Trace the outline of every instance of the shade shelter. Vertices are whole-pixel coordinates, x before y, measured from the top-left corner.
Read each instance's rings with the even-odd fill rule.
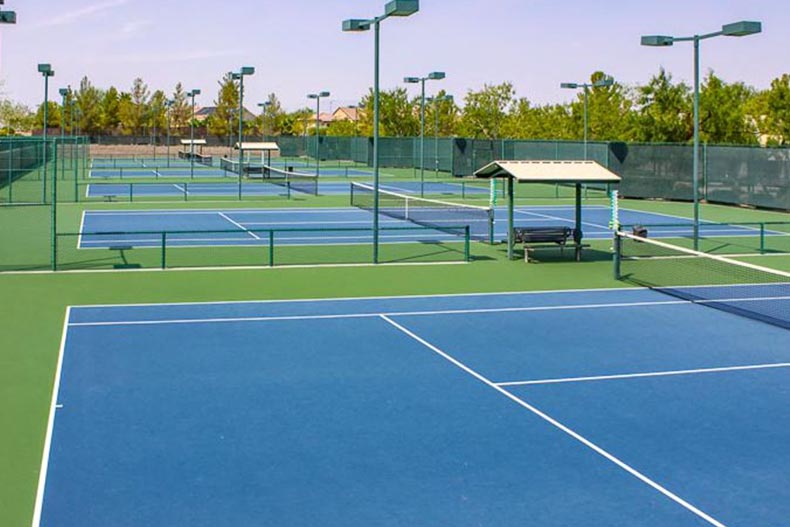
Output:
[[[203,149],[207,144],[206,139],[183,139],[179,142],[182,146],[182,157],[189,159],[197,146],[198,155],[202,155]]]
[[[242,152],[242,157],[245,152],[254,153],[260,153],[262,163],[269,165],[271,164],[271,156],[272,152],[280,152],[279,145],[275,142],[245,142],[239,143],[237,142],[234,147],[237,151],[240,148]]]
[[[475,177],[484,179],[499,178],[506,180],[508,216],[508,257],[512,259],[514,251],[514,190],[515,184],[542,183],[570,185],[575,187],[575,226],[573,237],[578,254],[583,240],[582,219],[582,186],[592,184],[608,185],[617,184],[622,180],[619,176],[594,161],[495,161],[475,171]]]

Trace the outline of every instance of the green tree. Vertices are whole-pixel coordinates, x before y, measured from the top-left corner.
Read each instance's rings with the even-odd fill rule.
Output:
[[[310,126],[310,121],[315,118],[312,110],[308,108],[303,108],[293,112],[287,113],[283,116],[282,126],[280,131],[282,135],[298,136],[305,135]]]
[[[151,97],[148,107],[149,108],[147,125],[150,127],[152,135],[157,137],[162,135],[163,131],[165,131],[167,126],[166,103],[166,96],[162,90],[156,90]]]
[[[101,104],[102,111],[101,124],[104,133],[108,134],[116,132],[120,124],[119,107],[120,95],[118,91],[115,87],[111,87],[103,93]]]
[[[183,88],[182,83],[179,82],[176,86],[172,97],[173,105],[171,109],[171,125],[172,129],[177,130],[183,134],[185,129],[189,126],[192,111],[191,106],[191,102]]]
[[[484,139],[497,139],[502,137],[502,129],[508,113],[515,101],[515,91],[512,84],[507,82],[496,85],[485,85],[480,91],[469,91],[464,99],[464,106],[459,125],[459,133],[466,137]]]
[[[78,127],[83,134],[96,135],[102,133],[102,93],[98,88],[94,87],[87,77],[83,77],[76,95],[77,117]]]
[[[727,84],[711,71],[703,83],[700,98],[700,134],[703,141],[714,143],[753,144],[758,141],[758,131],[754,121],[747,116],[747,108],[749,103],[755,96],[755,91],[741,82]]]
[[[352,120],[339,120],[337,121],[333,121],[328,127],[324,133],[328,136],[338,136],[342,137],[357,136],[359,131],[358,124]]]
[[[401,87],[380,92],[380,117],[379,121],[380,125],[379,133],[383,136],[414,136],[419,135],[420,125],[418,107],[419,101],[410,100],[406,89]],[[363,109],[360,116],[359,127],[362,135],[373,136],[374,97],[371,90],[362,100],[359,107]]]
[[[33,125],[34,116],[30,109],[25,105],[8,100],[2,100],[0,103],[0,126],[5,135],[12,134],[22,131],[30,131]]]
[[[216,108],[214,114],[209,117],[206,124],[208,128],[209,133],[227,139],[233,134],[237,132],[238,123],[236,113],[238,112],[239,98],[238,91],[239,87],[237,82],[233,80],[231,74],[227,73],[222,79],[218,81],[219,86],[219,90],[217,98],[214,102]]]
[[[757,119],[766,122],[766,131],[773,141],[780,144],[786,144],[790,143],[790,74],[783,74],[782,76],[772,81],[769,89],[765,91],[761,99],[765,103],[759,106],[759,99],[755,102],[759,113],[752,111],[758,115]]]
[[[136,78],[133,82],[132,91],[129,93],[131,105],[126,107],[121,117],[121,124],[126,132],[137,136],[144,135],[145,131],[149,124],[149,112],[150,92],[147,86],[141,78]]]
[[[436,95],[436,99],[432,98],[426,102],[426,135],[432,136],[437,135],[441,137],[446,137],[455,135],[458,124],[459,116],[459,109],[453,100],[445,100],[447,94],[445,90],[440,90]],[[438,131],[436,128],[436,118],[438,114]],[[437,98],[440,102],[435,102]]]
[[[270,93],[267,98],[266,102],[267,104],[264,108],[262,115],[256,118],[255,125],[258,134],[262,134],[265,129],[266,136],[280,135],[283,133],[283,129],[287,114],[283,109],[281,103],[275,93]]]
[[[61,116],[62,114],[60,105],[53,101],[49,101],[47,105],[48,110],[47,121],[47,128],[58,128],[61,124]],[[38,128],[43,128],[44,116],[44,105],[42,102],[38,107],[35,117],[35,126]]]
[[[119,95],[118,110],[118,114],[120,122],[120,127],[122,135],[130,135],[134,133],[134,129],[128,124],[133,122],[135,113],[134,104],[130,93],[124,92]]]
[[[633,135],[635,140],[646,142],[686,142],[692,137],[693,123],[691,91],[685,83],[673,84],[671,75],[662,68],[657,75],[653,76],[646,85],[636,88],[636,121]]]
[[[632,112],[633,104],[626,89],[622,84],[616,82],[609,86],[594,86],[589,89],[588,104],[588,136],[590,141],[625,141],[633,139],[635,125]],[[584,105],[584,93],[580,92],[575,102],[570,106],[575,126],[575,139],[583,139]],[[599,71],[592,74],[590,79],[591,83],[601,82],[609,76],[603,72]]]

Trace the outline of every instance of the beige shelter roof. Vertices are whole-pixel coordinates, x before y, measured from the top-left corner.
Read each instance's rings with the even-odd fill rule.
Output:
[[[476,171],[475,176],[479,178],[490,178],[511,177],[519,183],[619,183],[621,178],[595,161],[560,161],[549,160],[545,161],[495,161]]]
[[[241,145],[241,149],[245,151],[279,151],[280,149],[276,142],[242,142]],[[239,143],[236,143],[234,148],[238,150],[239,148]]]
[[[203,146],[207,144],[207,143],[205,139],[197,139],[193,140],[187,139],[183,139],[179,142],[183,145],[190,146],[188,145]]]

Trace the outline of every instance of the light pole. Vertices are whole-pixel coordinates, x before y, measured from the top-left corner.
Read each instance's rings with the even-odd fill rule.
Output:
[[[591,83],[561,83],[560,87],[564,89],[583,89],[583,134],[584,156],[584,160],[588,160],[588,110],[589,88],[605,87],[611,87],[614,83],[614,79],[610,77],[607,77]]]
[[[448,102],[452,103],[454,99],[452,95],[446,95],[442,96],[437,96],[433,97],[432,101],[434,104],[434,109],[435,125],[434,130],[435,146],[434,150],[435,158],[435,177],[437,177],[438,179],[439,169],[438,138],[439,138],[439,104],[442,102]]]
[[[316,174],[318,177],[320,170],[320,99],[331,96],[329,91],[322,91],[317,93],[309,94],[306,96],[310,99],[315,99],[316,101]]]
[[[432,72],[426,77],[404,77],[404,83],[421,84],[421,95],[420,114],[421,120],[420,143],[420,195],[424,197],[424,165],[425,161],[424,150],[425,128],[425,80],[440,80],[445,78],[445,72]]]
[[[243,168],[243,150],[242,146],[243,142],[243,128],[244,112],[243,108],[244,86],[244,77],[255,74],[255,68],[250,66],[244,66],[240,68],[239,72],[232,72],[232,80],[239,80],[239,115],[238,138],[239,152],[238,159],[239,163],[238,170],[238,199],[242,200],[242,175],[244,171]]]
[[[43,119],[43,131],[42,135],[43,145],[43,153],[42,157],[43,167],[43,183],[44,193],[42,202],[46,202],[47,161],[47,145],[48,123],[48,92],[49,78],[54,76],[55,73],[50,64],[38,64],[38,71],[44,78],[44,96]],[[57,224],[57,177],[53,177],[51,188],[51,264],[53,271],[56,270]]]
[[[266,120],[266,110],[268,106],[272,103],[269,101],[265,101],[267,102],[258,103],[258,105],[261,109],[261,132],[262,142],[266,142],[266,126],[265,128]]]
[[[67,99],[70,93],[70,88],[62,88],[58,90],[62,100],[60,124],[61,140],[60,148],[61,150],[61,177],[65,179],[65,153],[64,155],[65,147],[65,119]]]
[[[201,89],[194,89],[187,93],[187,96],[191,98],[191,108],[190,131],[190,179],[194,179],[194,133],[195,111],[195,97],[201,94]]]
[[[380,184],[379,171],[379,107],[380,101],[379,76],[380,22],[391,16],[405,17],[416,13],[419,9],[419,0],[392,0],[385,5],[385,14],[371,19],[349,19],[344,21],[342,25],[343,31],[352,32],[369,31],[373,25],[374,33],[374,108],[373,131],[374,135],[373,148],[374,203],[373,212],[373,263],[379,263],[379,188]]]
[[[700,80],[699,48],[700,41],[720,36],[726,36],[741,37],[756,34],[762,32],[762,26],[760,22],[752,21],[741,21],[724,25],[720,31],[701,35],[695,35],[687,37],[678,37],[659,35],[642,36],[641,41],[642,46],[664,47],[671,46],[676,42],[683,42],[688,41],[693,42],[694,50],[694,89],[693,112],[694,127],[693,148],[693,173],[692,177],[693,193],[693,246],[695,250],[699,250],[699,227],[700,221],[699,198],[699,157],[700,129],[699,114]]]
[[[174,100],[170,99],[165,101],[165,106],[167,114],[167,140],[166,149],[167,163],[167,167],[170,168],[170,158],[171,154],[170,150],[171,138],[171,116],[172,108],[175,102]]]

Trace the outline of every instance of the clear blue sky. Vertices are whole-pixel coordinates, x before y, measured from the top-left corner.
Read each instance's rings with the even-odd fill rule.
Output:
[[[2,61],[0,65],[6,97],[32,105],[41,100],[43,87],[35,64],[49,61],[57,72],[50,94],[57,97],[57,87],[76,84],[86,74],[97,87],[128,90],[136,76],[142,77],[152,89],[162,88],[169,94],[177,81],[204,91],[198,103],[209,106],[216,96],[217,80],[224,72],[247,64],[257,67],[257,74],[247,82],[249,107],[270,92],[276,92],[288,110],[306,105],[305,93],[321,89],[333,92],[327,104],[333,107],[357,101],[372,83],[373,33],[342,33],[341,20],[381,14],[385,0],[233,0],[222,2],[202,0],[7,0],[4,8],[18,11],[18,25],[0,27]],[[513,82],[518,94],[538,104],[572,99],[573,93],[558,88],[560,82],[586,80],[593,70],[602,69],[628,85],[642,84],[663,65],[677,80],[691,81],[693,52],[689,43],[665,49],[640,47],[641,34],[687,35],[718,30],[721,24],[744,19],[763,21],[764,34],[743,38],[720,38],[702,43],[703,72],[712,69],[727,81],[742,80],[758,88],[767,87],[772,79],[790,70],[790,11],[785,0],[666,0],[660,1],[608,0],[600,2],[573,0],[421,0],[421,11],[409,18],[387,20],[382,25],[382,87],[398,87],[403,76],[424,75],[433,70],[447,71],[446,80],[429,83],[428,94],[442,87],[460,99],[468,90],[481,88],[484,83]]]

